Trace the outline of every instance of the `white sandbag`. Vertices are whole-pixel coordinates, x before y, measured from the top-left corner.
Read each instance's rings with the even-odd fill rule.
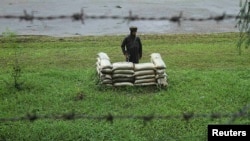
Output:
[[[112,74],[112,69],[110,68],[105,68],[103,69],[102,69],[99,71],[105,74]]]
[[[135,71],[144,70],[154,70],[155,69],[155,65],[151,62],[147,63],[142,63],[136,64],[134,65],[134,69]]]
[[[96,62],[96,67],[100,68],[100,62]]]
[[[117,82],[119,83],[114,83],[113,86],[134,86],[134,84],[130,82]]]
[[[106,59],[101,59],[99,65],[101,70],[102,69],[108,68],[112,69],[112,65],[110,61]]]
[[[97,61],[95,62],[100,63],[101,59],[102,58],[97,57],[96,59]]]
[[[156,74],[155,77],[156,79],[161,78],[167,78],[167,74],[165,73],[161,74]]]
[[[156,69],[156,74],[164,74],[166,71],[166,69]]]
[[[158,53],[153,53],[150,55],[152,59],[155,58],[161,58],[161,55]]]
[[[115,70],[114,69],[113,74],[134,74],[134,70]]]
[[[132,74],[114,74],[113,73],[112,78],[125,78],[134,77],[134,75]]]
[[[113,68],[113,72],[115,70],[119,70],[117,69],[122,70],[134,70],[134,64],[131,62],[116,62],[112,64]]]
[[[96,67],[97,74],[99,75],[101,72],[99,68],[100,67]]]
[[[116,78],[112,79],[113,83],[122,82],[129,82],[133,83],[134,82],[134,78]]]
[[[134,84],[135,82],[135,84],[140,83],[145,83],[152,82],[156,82],[156,79],[152,78],[154,79],[143,79],[135,80]]]
[[[148,75],[155,75],[155,70],[139,70],[141,71],[136,71],[134,72],[134,76]]]
[[[103,85],[111,87],[114,85],[112,84],[106,83],[108,84],[101,84]]]
[[[157,79],[157,84],[163,86],[168,86],[167,80],[164,78],[159,78],[161,79]]]
[[[104,52],[100,52],[97,54],[98,58],[103,59],[105,59],[110,60],[109,56],[105,53]]]
[[[142,79],[150,79],[155,78],[155,75],[151,74],[152,75],[147,75],[135,76],[136,81],[137,80]]]
[[[102,74],[101,72],[100,77],[100,79],[103,80],[104,79],[108,79],[112,80],[112,76],[108,74]]]
[[[101,84],[112,84],[113,83],[112,80],[106,79],[104,80],[103,81],[102,79]]]
[[[157,83],[155,82],[150,82],[146,83],[137,83],[133,85],[135,86],[146,86],[157,85]]]
[[[156,69],[166,69],[166,66],[164,62],[161,58],[153,58],[155,59],[151,59],[151,61],[155,66]]]

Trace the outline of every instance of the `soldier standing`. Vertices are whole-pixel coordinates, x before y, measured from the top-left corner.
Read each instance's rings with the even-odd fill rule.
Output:
[[[139,63],[139,59],[141,59],[142,55],[142,46],[140,38],[136,36],[137,28],[138,27],[133,26],[131,27],[130,28],[130,35],[129,35],[126,37],[124,39],[121,45],[122,51],[125,57],[127,62]]]

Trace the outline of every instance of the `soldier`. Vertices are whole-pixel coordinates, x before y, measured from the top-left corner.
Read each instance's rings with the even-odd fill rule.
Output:
[[[124,39],[121,45],[122,51],[125,57],[127,62],[139,63],[139,59],[141,59],[142,55],[142,46],[140,38],[136,36],[137,28],[138,27],[133,26],[131,27],[130,28],[130,35],[129,35],[126,37]]]

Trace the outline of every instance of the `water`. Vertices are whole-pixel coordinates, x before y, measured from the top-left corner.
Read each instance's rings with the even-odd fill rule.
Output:
[[[85,15],[104,15],[109,16],[113,15],[122,16],[128,16],[130,11],[132,11],[133,15],[137,15],[141,17],[167,17],[178,16],[181,11],[183,12],[183,17],[206,18],[212,16],[216,16],[221,15],[225,12],[227,14],[237,15],[239,11],[239,1],[235,0],[154,0],[156,1],[148,0],[80,0],[22,0],[0,0],[0,15],[24,15],[23,11],[25,10],[29,13],[33,12],[35,16],[49,16],[70,15],[81,12],[80,11],[83,7]],[[45,20],[43,21],[35,20],[31,22],[18,20],[0,19],[0,35],[8,29],[19,35],[38,35],[61,36],[95,35],[119,35],[128,34],[129,30],[129,26],[138,26],[138,34],[167,34],[190,33],[201,33],[224,32],[238,32],[238,28],[235,28],[236,23],[236,19],[225,20],[218,23],[214,21],[193,22],[187,21],[183,21],[180,26],[176,23],[168,21],[132,21],[128,22],[121,19],[113,20],[115,19],[105,19],[99,20],[95,19],[87,19],[83,25],[80,21],[73,21],[70,19]]]

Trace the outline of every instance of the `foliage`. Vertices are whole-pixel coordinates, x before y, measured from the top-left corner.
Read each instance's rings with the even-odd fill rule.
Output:
[[[245,2],[240,1],[240,11],[238,15],[237,22],[237,26],[240,32],[239,39],[237,45],[237,46],[239,50],[239,54],[241,54],[241,46],[244,45],[245,45],[245,49],[246,47],[247,49],[250,44],[250,24],[249,26],[250,20],[250,4],[249,0],[245,0]]]
[[[16,34],[10,30],[8,28],[6,31],[2,33],[3,35],[3,40],[7,43],[5,47],[14,48],[14,55],[11,59],[13,67],[11,77],[12,75],[13,80],[12,85],[10,82],[6,81],[5,82],[7,86],[13,86],[15,89],[20,90],[22,89],[23,81],[22,83],[20,79],[21,77],[21,68],[19,60],[20,58],[20,49],[16,42]]]

